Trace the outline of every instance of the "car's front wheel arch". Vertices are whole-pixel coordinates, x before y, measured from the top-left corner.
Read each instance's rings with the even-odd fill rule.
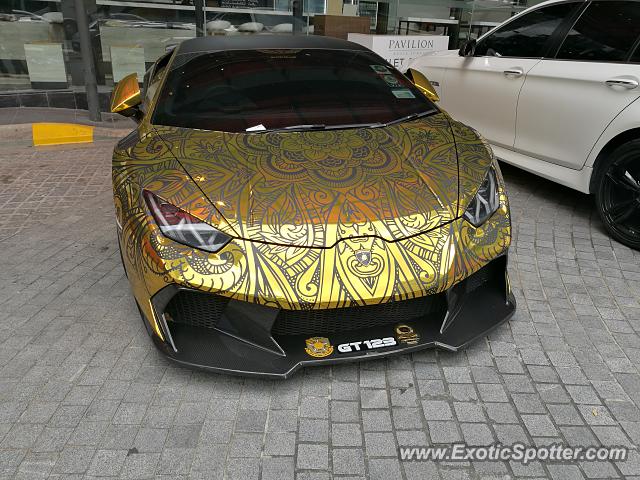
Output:
[[[606,168],[609,158],[613,152],[624,144],[640,139],[640,128],[634,128],[620,133],[609,140],[603,148],[601,149],[596,158],[593,165],[593,173],[590,180],[589,189],[589,193],[595,194],[601,177],[603,174],[603,168]]]
[[[640,249],[640,138],[636,138],[620,145],[612,151],[607,156],[600,164],[595,172],[595,182],[594,189],[596,205],[599,215],[605,227],[611,236],[618,241],[632,248]]]

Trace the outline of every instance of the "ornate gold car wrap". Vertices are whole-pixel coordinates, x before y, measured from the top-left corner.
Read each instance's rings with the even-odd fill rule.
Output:
[[[509,211],[503,183],[498,170],[500,208],[478,229],[461,217],[494,161],[490,150],[476,132],[441,113],[414,121],[378,128],[359,128],[334,131],[235,134],[150,126],[139,138],[125,139],[115,151],[113,175],[115,201],[123,258],[137,299],[148,319],[154,319],[148,299],[168,284],[176,284],[245,301],[295,310],[368,305],[395,299],[407,299],[445,291],[507,250],[511,239]],[[233,237],[218,253],[210,253],[174,242],[161,234],[141,196],[144,188]]]

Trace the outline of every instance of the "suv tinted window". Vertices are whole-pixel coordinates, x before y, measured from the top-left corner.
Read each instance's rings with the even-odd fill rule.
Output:
[[[501,27],[492,34],[479,42],[475,52],[475,56],[490,56],[536,58],[541,57],[545,54],[545,47],[551,35],[560,24],[564,18],[571,14],[575,7],[575,3],[564,3],[536,9]]]
[[[640,63],[640,46],[636,47],[635,51],[631,57],[630,60],[631,63]]]
[[[640,33],[640,2],[624,1],[598,1],[590,4],[570,31],[559,50],[556,59],[611,62],[618,61],[625,61],[632,46]]]

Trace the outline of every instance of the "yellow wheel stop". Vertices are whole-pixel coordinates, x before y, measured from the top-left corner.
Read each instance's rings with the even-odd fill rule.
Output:
[[[51,145],[81,143],[89,143],[93,142],[93,133],[94,127],[79,124],[61,123],[34,123],[32,126],[33,146]]]

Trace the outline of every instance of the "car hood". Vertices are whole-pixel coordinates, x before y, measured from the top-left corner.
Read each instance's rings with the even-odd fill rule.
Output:
[[[268,243],[302,247],[331,247],[344,238],[376,236],[388,241],[395,241],[433,229],[456,218],[458,209],[458,171],[456,145],[448,117],[440,112],[425,118],[384,127],[318,131],[299,131],[240,134],[167,127],[154,128],[189,175],[238,237]]]

